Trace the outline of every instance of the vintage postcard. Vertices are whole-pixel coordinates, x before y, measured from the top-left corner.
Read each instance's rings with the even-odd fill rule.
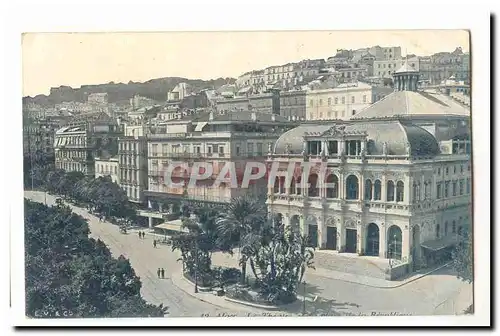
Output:
[[[412,316],[465,316],[474,314],[473,237],[474,233],[471,110],[471,36],[468,30],[427,30],[367,31],[86,33],[27,33],[22,36],[23,104],[25,314],[28,319],[147,318],[279,317]]]

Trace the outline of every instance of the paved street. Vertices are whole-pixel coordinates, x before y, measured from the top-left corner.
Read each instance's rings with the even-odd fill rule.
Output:
[[[307,285],[307,296],[318,296],[317,302],[306,302],[306,308],[309,313],[317,315],[371,314],[374,312],[382,314],[392,313],[413,315],[452,314],[468,307],[471,296],[472,286],[459,281],[448,267],[398,288],[375,288],[310,274],[306,275]],[[88,219],[92,237],[99,238],[105,242],[115,256],[122,254],[128,258],[143,284],[141,292],[145,299],[156,304],[163,303],[169,307],[169,316],[200,316],[206,313],[213,317],[223,313],[246,317],[249,312],[258,314],[265,311],[233,304],[234,310],[229,302],[222,308],[201,301],[183,291],[173,284],[169,276],[165,279],[158,279],[156,273],[158,267],[165,267],[167,275],[181,271],[181,263],[177,261],[179,254],[172,252],[170,247],[164,246],[153,249],[151,238],[140,240],[136,234],[120,234],[117,227],[109,223],[100,222],[85,210],[72,207],[75,212]],[[25,196],[40,202],[44,202],[44,195],[40,192],[25,192]],[[297,305],[286,309],[294,313],[299,313]],[[54,203],[55,197],[47,195],[47,203]]]

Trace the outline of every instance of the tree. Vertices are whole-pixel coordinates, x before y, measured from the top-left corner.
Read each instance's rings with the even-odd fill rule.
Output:
[[[61,183],[60,183],[63,178],[65,174],[65,171],[61,169],[57,169],[53,171],[52,171],[47,174],[47,182],[46,187],[48,191],[59,194],[61,193],[60,186],[61,188]]]
[[[250,233],[258,231],[266,220],[267,213],[264,204],[255,199],[244,197],[240,197],[232,200],[228,207],[225,214],[216,220],[217,231],[219,236],[219,241],[225,241],[233,244],[237,244],[239,251],[239,261],[241,269],[241,280],[240,282],[243,286],[246,282],[246,267],[249,256],[246,252],[251,250],[241,248],[249,241],[247,237]]]
[[[84,175],[82,172],[70,171],[72,172],[67,172],[64,174],[59,182],[59,190],[61,194],[66,195],[72,198],[76,197],[75,190],[75,186],[79,181],[84,180]]]
[[[473,259],[472,238],[470,234],[466,231],[452,253],[453,261],[452,265],[457,273],[457,277],[469,283],[473,283]]]
[[[185,271],[192,277],[197,273],[198,277],[204,282],[208,282],[211,281],[211,254],[213,247],[213,243],[208,235],[204,230],[202,225],[197,219],[185,217],[182,220],[182,227],[187,229],[189,231],[177,234],[172,237],[172,250],[180,250]]]
[[[314,254],[312,248],[307,248],[307,237],[298,233],[289,226],[285,229],[283,225],[273,225],[269,222],[262,227],[260,234],[250,234],[254,238],[247,239],[251,242],[247,245],[251,269],[256,279],[261,294],[265,296],[271,303],[286,298],[295,298],[299,287],[307,268],[314,268],[313,263]]]
[[[61,317],[65,316],[80,317],[132,317],[165,316],[166,307],[148,304],[140,295],[141,283],[127,259],[122,256],[115,260],[102,241],[88,238],[89,230],[86,220],[75,214],[65,205],[49,207],[42,204],[25,200],[26,312],[29,317]]]

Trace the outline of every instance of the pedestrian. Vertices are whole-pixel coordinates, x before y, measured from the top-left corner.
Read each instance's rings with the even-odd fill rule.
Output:
[[[163,278],[164,280],[165,276],[165,271],[162,267],[161,270],[161,278]]]
[[[160,268],[158,268],[157,272],[158,278],[160,278],[161,272]]]
[[[141,236],[141,231],[138,231],[138,235],[140,240],[141,238],[142,234]]]
[[[141,232],[142,236],[142,240],[143,239],[145,238],[145,234],[142,230]]]
[[[155,238],[153,241],[153,247],[156,248],[157,243]]]

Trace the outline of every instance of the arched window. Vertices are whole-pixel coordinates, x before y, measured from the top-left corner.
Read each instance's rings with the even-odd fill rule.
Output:
[[[404,196],[404,184],[402,181],[398,181],[397,183],[396,190],[396,201],[399,202],[403,202]],[[419,192],[420,194],[420,184],[418,184]]]
[[[308,192],[308,196],[312,197],[316,197],[319,196],[319,189],[317,186],[318,181],[318,177],[317,174],[311,174],[308,179],[309,187]]]
[[[296,188],[296,193],[297,195],[301,195],[302,193],[301,182],[302,184],[301,179],[301,177],[299,176],[297,177]]]
[[[394,182],[392,181],[388,181],[387,186],[387,201],[394,201],[394,191],[395,193]]]
[[[413,202],[419,202],[421,199],[421,189],[420,182],[417,182],[413,184]],[[398,186],[400,182],[402,183],[404,182],[399,181],[398,184]],[[404,188],[404,185],[403,183],[403,185]]]
[[[367,179],[365,182],[364,199],[367,200],[371,200],[372,198],[372,183],[370,179]]]
[[[290,185],[290,194],[294,195],[296,192],[295,178],[293,177],[292,177]]]
[[[355,175],[351,175],[347,177],[346,182],[346,199],[351,200],[353,200],[358,199],[359,189],[359,184],[358,179]]]
[[[274,194],[278,194],[280,190],[279,191],[280,183],[279,177],[277,177],[275,178],[274,189]]]
[[[402,232],[401,230],[398,226],[394,225],[389,228],[388,233],[388,239],[387,243],[388,243],[387,249],[388,253],[388,258],[391,259],[396,259],[400,260],[402,255]]]
[[[374,195],[373,199],[376,200],[381,200],[381,182],[380,180],[376,180],[374,184]]]
[[[444,232],[444,236],[447,236],[448,230],[448,221],[445,221]]]
[[[285,185],[285,177],[283,176],[281,176],[279,180],[280,180],[279,188],[280,192],[280,194],[284,194],[286,192]]]
[[[329,198],[338,198],[338,179],[336,175],[332,174],[331,174],[327,176],[326,184],[327,182],[326,189],[326,197]]]
[[[436,239],[439,239],[440,237],[440,226],[441,225],[437,224],[436,229]]]

